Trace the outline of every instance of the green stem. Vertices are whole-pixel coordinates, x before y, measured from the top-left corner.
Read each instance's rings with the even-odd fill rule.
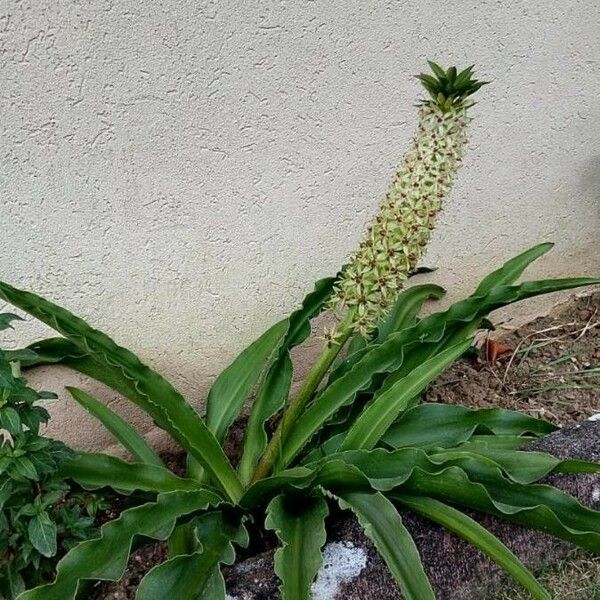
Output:
[[[252,478],[252,482],[265,478],[270,474],[281,449],[283,442],[294,424],[315,392],[337,356],[353,332],[354,311],[351,311],[335,330],[334,341],[327,345],[309,372],[297,396],[290,400],[284,411],[282,419],[265,450],[259,462]]]

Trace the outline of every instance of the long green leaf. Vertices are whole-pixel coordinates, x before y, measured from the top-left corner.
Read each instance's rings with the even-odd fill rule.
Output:
[[[412,287],[400,293],[389,312],[377,323],[377,332],[376,343],[381,343],[391,334],[413,326],[417,320],[417,316],[426,300],[433,298],[438,300],[446,293],[442,287],[432,284],[425,284]],[[341,356],[334,362],[328,384],[332,382],[352,367],[368,351],[367,342],[362,336],[356,335],[351,340],[345,357]],[[350,406],[343,407],[329,422],[327,426],[320,433],[321,439],[326,440],[342,432],[346,432],[358,413],[363,411],[363,403],[358,400]]]
[[[475,409],[454,405],[427,403],[415,407],[402,414],[381,439],[384,444],[393,448],[411,447],[432,448],[453,447],[470,439],[475,432],[484,432],[499,435],[522,435],[527,433],[539,436],[548,434],[558,429],[548,422],[528,416],[518,412],[498,408],[488,409]]]
[[[121,417],[109,408],[103,403],[84,391],[74,387],[67,387],[67,388],[74,400],[100,421],[106,428],[139,462],[160,467],[164,467],[164,463],[139,433]]]
[[[256,482],[247,489],[240,503],[245,508],[251,510],[264,505],[277,495],[283,493],[295,493],[320,486],[324,487],[334,493],[352,491],[372,492],[372,490],[387,491],[397,488],[406,482],[417,468],[433,472],[437,472],[446,468],[446,464],[432,463],[425,451],[414,448],[391,452],[382,449],[339,452],[306,466],[291,468]]]
[[[140,362],[134,354],[118,345],[106,335],[90,327],[86,322],[64,309],[34,294],[19,290],[5,283],[0,283],[0,297],[34,316],[55,329],[75,344],[94,361],[100,365],[103,372],[108,373],[108,378],[119,382],[119,388],[128,391],[126,395],[148,413],[158,425],[167,431],[204,466],[214,479],[218,481],[231,499],[238,500],[242,492],[241,484],[218,442],[194,409],[168,381]]]
[[[329,384],[325,389],[305,411],[292,428],[290,433],[284,442],[276,469],[284,468],[323,425],[342,407],[351,403],[358,392],[368,387],[378,374],[395,370],[402,364],[405,348],[420,341],[420,334],[417,330],[418,326],[410,328],[389,336],[384,343],[367,346],[364,351],[359,351],[360,357],[353,366],[342,375]]]
[[[451,466],[436,472],[428,473],[416,468],[399,492],[414,495],[426,495],[505,518],[566,540],[592,552],[600,553],[600,512],[582,506],[576,499],[548,485],[538,484],[523,485],[509,481],[502,474],[500,469],[490,470],[484,481],[474,481],[459,466]]]
[[[484,527],[463,513],[443,503],[431,498],[395,495],[395,500],[419,514],[443,526],[475,546],[503,568],[518,582],[522,585],[538,600],[551,600],[551,596],[537,581],[533,575],[513,553],[496,537]]]
[[[520,435],[481,435],[477,434],[472,436],[465,442],[461,442],[457,447],[463,450],[478,452],[490,450],[517,450],[525,446],[536,439],[536,437],[528,434]]]
[[[234,523],[221,512],[210,512],[195,519],[192,524],[199,548],[196,552],[176,556],[152,568],[141,581],[135,596],[136,600],[225,600],[225,586],[219,567],[220,563],[232,564],[235,558],[235,553],[232,542],[243,545],[247,542],[245,530],[239,523]]]
[[[17,600],[73,600],[76,596],[82,580],[101,580],[118,581],[124,573],[134,537],[143,536],[159,540],[166,539],[174,527],[176,519],[207,508],[210,504],[217,504],[221,499],[210,491],[198,491],[185,492],[179,491],[159,495],[156,501],[123,511],[119,518],[102,526],[100,537],[82,542],[76,546],[61,559],[57,566],[56,577],[53,582],[25,592],[19,596]]]
[[[136,387],[135,382],[128,379],[117,369],[105,365],[93,358],[81,348],[66,338],[48,338],[31,344],[28,348],[33,350],[38,357],[34,360],[25,361],[22,366],[29,367],[34,367],[42,365],[59,364],[72,369],[100,382],[121,394],[136,404],[140,403],[139,392]]]
[[[574,459],[559,459],[547,453],[527,451],[519,451],[503,449],[488,449],[468,450],[460,447],[456,449],[446,449],[429,454],[429,459],[435,463],[451,461],[461,461],[460,465],[468,474],[477,472],[482,465],[497,467],[501,468],[513,481],[526,484],[538,481],[550,473],[600,473],[600,463]]]
[[[414,448],[410,448],[391,452],[382,449],[368,450],[358,450],[335,453],[330,457],[310,466],[316,471],[315,480],[321,483],[327,469],[334,469],[341,473],[345,471],[341,465],[354,467],[366,480],[370,489],[386,492],[400,487],[408,481],[416,469],[436,473],[444,469],[447,466],[433,463],[425,452]],[[364,481],[356,480],[359,489],[363,490]]]
[[[471,344],[471,340],[468,340],[439,354],[427,361],[374,400],[364,411],[355,422],[344,439],[340,448],[340,451],[360,448],[369,449],[373,448],[398,416],[407,406],[410,400],[422,392],[429,383],[466,351]]]
[[[209,391],[206,412],[206,420],[208,428],[212,431],[218,441],[222,442],[229,428],[238,416],[244,404],[263,373],[277,357],[289,327],[289,321],[285,319],[274,325],[243,351],[239,355],[217,378]]]
[[[79,453],[74,459],[68,461],[61,465],[60,474],[64,477],[71,478],[85,488],[90,489],[106,487],[111,487],[120,491],[132,492],[138,490],[153,492],[165,492],[181,490],[195,490],[201,487],[195,480],[178,477],[166,468],[144,463],[130,463],[116,457],[98,453]]]
[[[541,243],[529,249],[507,261],[501,268],[487,275],[480,283],[472,296],[480,296],[486,294],[495,287],[513,284],[530,264],[553,248],[554,243]]]
[[[293,376],[293,366],[289,353],[290,349],[306,340],[310,334],[310,320],[321,312],[327,300],[330,296],[335,282],[335,278],[328,278],[317,281],[314,290],[305,297],[300,308],[289,316],[289,328],[284,341],[280,348],[279,357],[271,366],[257,393],[246,428],[245,435],[239,469],[240,477],[244,484],[250,480],[255,467],[267,444],[267,436],[265,430],[265,423],[283,407],[288,396]]]
[[[303,467],[294,467],[263,479],[259,480],[248,487],[240,501],[240,505],[245,509],[251,510],[266,505],[271,499],[280,494],[290,491],[304,490],[312,486],[317,477],[316,469]]]
[[[299,498],[288,497],[280,495],[273,499],[268,506],[265,527],[274,531],[283,545],[275,552],[275,571],[282,584],[280,589],[283,600],[310,600],[311,596],[310,591],[311,585],[322,563],[321,549],[326,539],[324,519],[328,514],[327,504],[322,495],[306,496]]]
[[[378,323],[377,328],[378,334],[376,340],[380,343],[386,339],[391,333],[399,331],[415,324],[416,318],[424,303],[430,299],[440,299],[445,293],[444,288],[434,284],[424,284],[411,287],[399,294],[392,307],[382,320]]]
[[[251,509],[266,502],[275,495],[283,490],[297,491],[320,485],[330,489],[338,484],[343,489],[351,489],[363,491],[374,489],[385,492],[403,487],[416,472],[438,475],[451,467],[457,468],[476,481],[480,480],[487,484],[488,478],[493,482],[501,481],[522,483],[538,479],[555,472],[598,472],[598,464],[584,461],[562,460],[546,455],[534,454],[529,460],[520,452],[514,453],[525,466],[514,467],[517,460],[498,459],[496,463],[492,458],[471,452],[452,452],[429,455],[426,451],[413,447],[392,451],[381,449],[338,452],[307,465],[286,470],[253,484],[246,492],[241,502],[243,506]]]
[[[433,314],[423,319],[416,327],[421,330],[423,340],[430,343],[409,350],[402,365],[383,382],[381,390],[385,390],[423,362],[437,353],[470,337],[479,329],[490,312],[507,305],[532,297],[561,290],[600,283],[600,278],[569,278],[553,280],[529,281],[516,286],[506,285],[497,285],[485,292],[471,296],[452,305],[447,311]],[[502,277],[504,267],[497,272],[497,280],[503,278],[510,280],[508,276]],[[515,275],[514,270],[509,269],[510,274]]]
[[[540,480],[553,473],[600,473],[600,463],[573,459],[560,459],[548,454],[537,452],[525,452],[510,450],[480,450],[482,452],[464,451],[460,448],[430,453],[413,447],[390,451],[380,448],[371,451],[361,450],[338,452],[307,466],[316,470],[318,480],[324,465],[334,462],[342,462],[357,467],[367,478],[372,487],[381,491],[387,491],[404,484],[416,469],[430,473],[438,473],[451,466],[457,466],[475,481],[496,481],[499,473],[508,481],[526,485]],[[294,469],[283,472],[289,474]]]
[[[341,509],[351,509],[356,515],[368,538],[370,538],[398,584],[405,600],[435,600],[435,596],[423,567],[418,551],[410,534],[404,525],[401,518],[393,504],[381,493],[370,493],[352,492],[339,495]]]
[[[299,492],[322,486],[335,493],[349,491],[372,491],[372,486],[369,479],[354,465],[348,461],[338,460],[334,457],[325,461],[320,461],[309,467],[294,467],[256,482],[247,489],[239,504],[244,508],[250,510],[264,506],[277,495],[284,494],[295,495]],[[405,478],[409,478],[410,472]],[[345,453],[341,456],[352,453]],[[387,489],[392,489],[393,485]]]
[[[54,364],[62,364],[72,358],[79,358],[86,356],[86,352],[69,340],[63,337],[53,337],[44,339],[31,344],[26,348],[31,350],[35,353],[35,357],[33,357],[29,360],[22,361],[22,367],[33,367],[41,365]]]
[[[192,554],[197,550],[198,544],[194,529],[194,520],[177,525],[169,537],[167,542],[169,558],[185,554]]]
[[[254,401],[253,408],[246,427],[242,455],[239,467],[239,473],[243,484],[250,482],[256,464],[267,444],[267,436],[264,425],[278,410],[282,408],[289,393],[293,375],[293,366],[289,352],[285,351],[274,365],[267,375],[263,384],[257,396]]]

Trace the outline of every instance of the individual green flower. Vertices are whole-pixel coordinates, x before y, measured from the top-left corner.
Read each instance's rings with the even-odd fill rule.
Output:
[[[429,62],[434,75],[421,74],[417,76],[431,97],[422,101],[419,108],[419,123],[417,133],[394,178],[377,215],[368,228],[365,237],[341,274],[330,308],[337,314],[353,313],[352,327],[355,332],[367,337],[393,302],[404,281],[423,255],[444,200],[451,188],[467,145],[468,108],[473,105],[469,97],[486,83],[472,78],[472,66],[459,73],[454,66],[445,71],[435,63]],[[336,339],[335,333],[329,338]]]

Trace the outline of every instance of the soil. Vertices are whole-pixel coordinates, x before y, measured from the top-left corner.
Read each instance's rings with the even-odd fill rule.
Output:
[[[511,332],[498,331],[479,340],[480,350],[477,355],[460,360],[431,386],[426,395],[425,401],[458,404],[479,408],[488,407],[502,407],[521,411],[550,421],[561,426],[581,421],[600,411],[600,291],[590,296],[577,298],[549,314]],[[145,544],[132,552],[126,571],[121,581],[114,583],[97,583],[90,591],[89,600],[133,600],[137,586],[147,571],[166,558],[166,547],[163,542]],[[178,455],[164,456],[168,466],[179,474],[184,470],[184,458]],[[235,430],[228,448],[229,454],[233,459],[241,439],[242,424]]]
[[[517,410],[552,422],[560,426],[581,421],[600,411],[600,291],[590,296],[578,298],[556,309],[550,314],[509,333],[498,336],[496,331],[490,335],[501,341],[501,350],[507,350],[494,361],[490,359],[498,344],[479,340],[482,347],[476,360],[460,360],[431,386],[426,395],[426,401],[465,405],[479,408],[498,407]]]

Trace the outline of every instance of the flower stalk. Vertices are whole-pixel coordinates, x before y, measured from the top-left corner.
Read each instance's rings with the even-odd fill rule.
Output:
[[[282,443],[303,410],[312,397],[337,356],[353,332],[352,324],[354,319],[353,313],[349,312],[345,320],[336,327],[336,339],[328,342],[317,360],[313,365],[306,377],[301,388],[296,396],[288,402],[279,425],[275,431],[256,468],[252,481],[257,481],[268,476],[279,455]]]
[[[430,96],[420,103],[418,131],[394,178],[377,215],[367,229],[365,236],[339,277],[329,308],[340,319],[338,325],[325,333],[326,346],[307,376],[299,393],[288,402],[281,422],[272,437],[257,467],[253,481],[268,476],[279,455],[281,447],[294,424],[314,395],[333,362],[351,335],[358,334],[368,338],[394,301],[402,286],[425,252],[444,200],[451,188],[467,145],[468,108],[473,105],[469,97],[486,83],[473,79],[471,66],[459,73],[455,67],[444,70],[433,62],[429,62],[433,75],[422,74],[417,76]]]

